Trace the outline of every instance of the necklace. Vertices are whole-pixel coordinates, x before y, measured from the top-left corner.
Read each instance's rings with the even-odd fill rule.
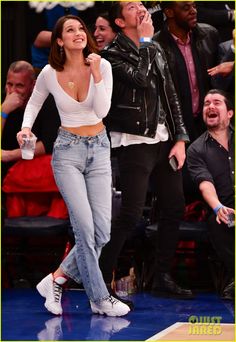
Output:
[[[67,84],[70,89],[74,89],[75,83],[71,81],[70,81],[68,82],[67,83]]]

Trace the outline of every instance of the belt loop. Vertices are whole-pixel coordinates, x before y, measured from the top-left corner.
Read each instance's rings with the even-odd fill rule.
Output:
[[[96,142],[97,144],[101,144],[100,143],[102,139],[101,134],[97,135],[96,139],[97,137]]]

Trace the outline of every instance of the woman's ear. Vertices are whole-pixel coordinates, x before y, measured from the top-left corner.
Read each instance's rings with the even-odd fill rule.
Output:
[[[57,44],[61,47],[63,47],[63,43],[61,39],[59,38],[57,38]]]

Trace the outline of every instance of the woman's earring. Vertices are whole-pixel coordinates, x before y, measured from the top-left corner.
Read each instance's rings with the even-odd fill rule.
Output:
[[[62,46],[60,46],[60,52],[61,58],[63,56],[64,52],[64,50]]]

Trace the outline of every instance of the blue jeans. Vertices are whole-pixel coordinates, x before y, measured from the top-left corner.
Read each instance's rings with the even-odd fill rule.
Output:
[[[71,224],[72,225],[75,239],[75,245],[60,266],[64,273],[78,283],[82,282],[90,300],[97,302],[108,297],[109,295],[100,270],[98,261],[102,248],[110,240],[111,212],[111,197],[112,193],[111,178],[110,145],[105,130],[95,136],[85,137],[73,134],[60,128],[54,147],[52,161],[52,165],[55,179],[58,187],[68,208]]]

